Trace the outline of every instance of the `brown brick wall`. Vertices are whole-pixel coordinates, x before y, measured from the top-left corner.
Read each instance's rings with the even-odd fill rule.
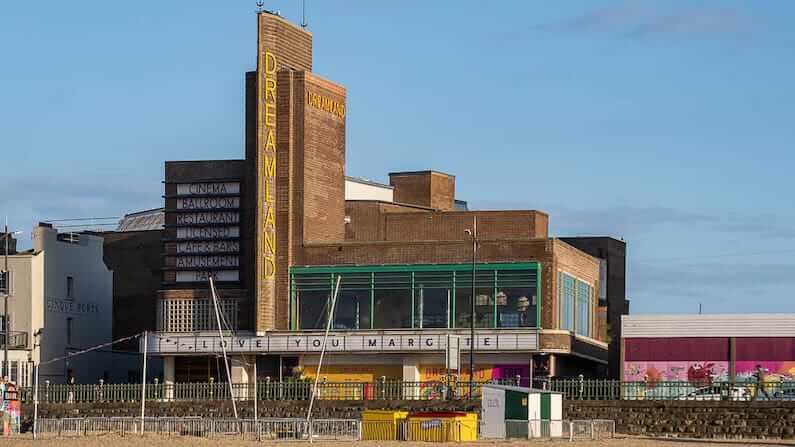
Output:
[[[431,172],[430,207],[443,211],[450,211],[454,209],[455,193],[455,177],[447,174]]]
[[[470,229],[473,225],[473,216],[477,217],[478,238],[482,240],[497,239],[527,239],[546,238],[546,233],[539,233],[534,227],[536,219],[533,211],[481,211],[477,212],[441,212],[389,214],[385,216],[385,226],[384,239],[397,241],[404,240],[466,240],[470,237],[465,233],[465,229]]]
[[[281,169],[292,169],[289,158],[295,145],[294,136],[301,134],[294,129],[296,106],[301,100],[295,98],[294,79],[289,70],[312,70],[312,38],[311,34],[281,18],[267,13],[260,13],[258,17],[258,25],[257,114],[257,142],[254,160],[247,160],[255,168],[257,213],[255,225],[256,251],[255,288],[257,299],[255,329],[259,332],[276,328],[280,320],[277,316],[285,305],[279,297],[278,283],[285,281],[290,252],[280,253],[280,242],[293,228],[283,229],[287,217],[297,214],[284,211],[291,206],[289,202],[293,185],[280,180]],[[270,194],[274,194],[276,251],[275,256],[276,271],[273,278],[266,278],[265,247],[265,200],[266,182],[263,177],[265,170],[264,160],[267,131],[264,112],[266,77],[265,66],[265,51],[274,54],[277,63],[276,86],[276,177]],[[288,157],[286,167],[281,157]]]
[[[345,105],[346,92],[344,88],[312,74],[298,72],[297,76],[298,80],[298,92],[302,92],[304,130],[303,155],[304,159],[303,212],[303,238],[305,242],[339,241],[345,239],[345,176],[344,172],[345,160],[345,118],[306,103],[306,93],[317,94]]]
[[[389,173],[390,185],[394,187],[394,202],[423,206],[443,211],[454,210],[455,182],[455,176],[433,171],[419,171],[417,172],[409,172]]]
[[[483,240],[494,239],[535,239],[547,237],[547,225],[537,226],[538,222],[546,223],[546,215],[535,211],[490,211],[468,212],[438,212],[420,208],[386,204],[378,202],[347,202],[345,214],[351,218],[346,230],[346,239],[362,241],[420,241],[443,240],[468,240],[465,230],[472,227],[473,215],[478,217],[478,237]],[[538,218],[539,213],[544,219]]]

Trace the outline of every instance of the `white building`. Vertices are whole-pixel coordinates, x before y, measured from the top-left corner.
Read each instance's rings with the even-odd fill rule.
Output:
[[[94,383],[110,374],[113,359],[109,349],[50,363],[45,362],[112,340],[112,272],[105,265],[103,259],[103,239],[98,236],[81,233],[60,233],[49,224],[39,224],[32,232],[32,250],[9,255],[10,287],[9,316],[2,316],[2,324],[8,323],[11,333],[9,359],[11,366],[10,378],[23,386],[32,384],[32,363],[44,362],[40,371],[40,380],[63,384],[73,375],[77,383]],[[34,333],[41,329],[43,333],[38,337],[39,349],[34,349]]]

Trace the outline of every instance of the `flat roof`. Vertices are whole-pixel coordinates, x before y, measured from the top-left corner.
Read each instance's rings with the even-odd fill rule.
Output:
[[[394,187],[390,185],[385,184],[364,178],[350,176],[346,176],[344,180],[357,183],[380,187],[388,189],[394,189]]]
[[[455,177],[454,175],[446,173],[441,171],[433,170],[419,170],[415,171],[401,171],[391,172],[387,175],[393,176],[391,175],[410,175],[423,174],[432,173],[439,174],[451,177]]]
[[[789,313],[740,313],[736,314],[662,314],[640,315],[623,315],[621,321],[623,338],[727,337],[795,337],[795,314]]]

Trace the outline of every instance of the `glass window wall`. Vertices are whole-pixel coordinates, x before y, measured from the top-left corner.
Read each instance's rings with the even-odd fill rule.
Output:
[[[333,330],[469,328],[472,299],[472,264],[441,265],[298,267],[291,269],[291,320],[293,329],[308,330],[324,329],[330,301],[337,276],[341,276],[341,285],[334,315]],[[539,310],[538,299],[539,290],[538,277],[540,266],[536,263],[477,264],[475,280],[475,323],[477,328],[518,328],[537,327]]]

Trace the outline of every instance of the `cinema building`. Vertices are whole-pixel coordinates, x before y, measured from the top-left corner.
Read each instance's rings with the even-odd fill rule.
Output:
[[[606,300],[601,292],[600,274],[604,275],[604,262],[548,235],[548,215],[540,211],[470,211],[455,195],[455,176],[436,171],[390,172],[388,185],[345,177],[346,89],[312,72],[312,34],[274,14],[259,13],[257,71],[246,73],[246,137],[245,160],[166,161],[163,245],[163,280],[157,301],[157,332],[148,337],[148,353],[163,357],[165,382],[221,380],[226,376],[218,357],[222,350],[208,280],[212,276],[217,285],[227,350],[232,358],[231,376],[235,382],[252,381],[256,362],[259,379],[315,374],[335,282],[341,278],[322,375],[329,381],[403,379],[408,381],[433,380],[445,375],[447,343],[459,337],[462,357],[461,377],[466,381],[471,300],[475,300],[475,372],[478,379],[598,374],[607,369]],[[474,272],[475,292],[473,297],[473,240],[468,233],[477,219],[477,247]]]

